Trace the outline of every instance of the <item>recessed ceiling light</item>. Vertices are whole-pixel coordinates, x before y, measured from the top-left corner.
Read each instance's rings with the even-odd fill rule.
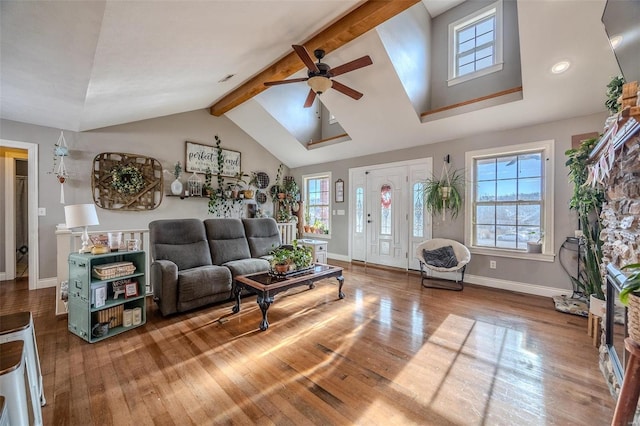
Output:
[[[563,73],[564,72],[568,70],[570,66],[570,62],[568,61],[561,61],[553,65],[551,69],[552,73],[557,74]]]
[[[619,46],[623,39],[623,36],[619,35],[615,36],[610,39],[610,43],[612,48],[615,49]]]

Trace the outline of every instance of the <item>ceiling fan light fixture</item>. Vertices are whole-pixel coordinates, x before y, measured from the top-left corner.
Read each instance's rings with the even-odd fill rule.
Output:
[[[310,88],[317,94],[322,94],[332,86],[332,82],[329,78],[320,76],[315,76],[308,79],[307,82]]]

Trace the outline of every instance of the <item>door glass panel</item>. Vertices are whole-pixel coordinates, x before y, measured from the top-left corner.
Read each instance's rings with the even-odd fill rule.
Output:
[[[360,233],[364,232],[364,190],[361,186],[356,189],[356,195],[355,199],[356,203],[355,220],[356,221],[355,232]]]
[[[419,182],[413,185],[413,237],[424,237],[424,228],[423,209],[424,205],[423,200],[423,183]]]
[[[391,235],[391,226],[392,220],[391,216],[392,192],[391,186],[387,184],[381,185],[381,218],[380,233],[383,235]]]

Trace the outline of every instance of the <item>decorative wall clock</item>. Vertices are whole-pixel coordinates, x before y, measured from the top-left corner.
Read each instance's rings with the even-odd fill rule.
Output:
[[[94,159],[91,181],[93,198],[96,205],[104,209],[113,210],[145,211],[155,209],[161,203],[163,194],[163,179],[161,163],[153,158],[134,154],[118,153],[100,153]]]

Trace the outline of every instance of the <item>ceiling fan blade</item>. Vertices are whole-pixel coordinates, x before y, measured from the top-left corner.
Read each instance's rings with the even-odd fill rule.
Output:
[[[310,90],[305,102],[304,107],[304,108],[308,108],[312,106],[314,102],[316,95],[316,93],[312,90]]]
[[[369,55],[367,55],[331,69],[331,76],[337,76],[345,73],[351,71],[370,65],[373,63]]]
[[[360,99],[363,95],[363,94],[353,89],[334,80],[332,80],[332,88],[346,95],[351,97],[356,100]]]
[[[306,78],[299,78],[287,80],[264,82],[265,87],[266,86],[270,86],[284,84],[300,82],[306,81],[309,79],[305,77]]]
[[[319,73],[320,71],[312,58],[305,47],[301,45],[292,45],[293,49],[303,62],[307,68],[311,71],[315,73]]]

